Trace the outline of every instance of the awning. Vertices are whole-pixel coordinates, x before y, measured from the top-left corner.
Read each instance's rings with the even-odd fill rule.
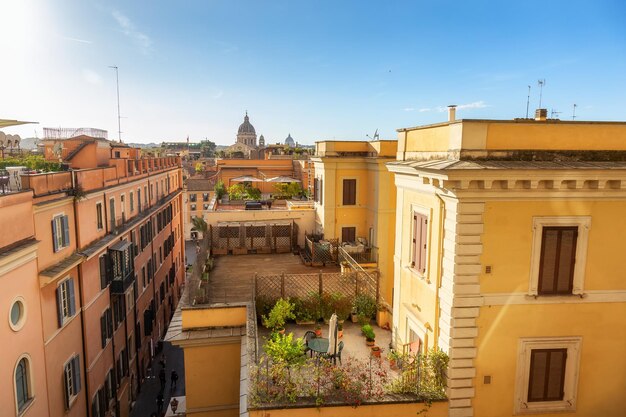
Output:
[[[127,249],[127,248],[131,246],[131,242],[124,240],[123,240],[116,243],[109,248],[111,250],[119,251],[123,251]]]
[[[13,126],[25,124],[38,123],[38,122],[21,121],[15,120],[4,119],[0,119],[0,128]]]
[[[240,177],[233,178],[229,181],[236,182],[263,182],[263,180],[252,176],[244,176]]]
[[[289,183],[302,182],[299,180],[291,177],[285,176],[278,176],[265,180],[268,182],[287,183]]]

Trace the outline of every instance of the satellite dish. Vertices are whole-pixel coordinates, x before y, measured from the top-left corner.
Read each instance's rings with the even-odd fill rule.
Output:
[[[379,138],[378,129],[376,129],[373,135],[374,136],[366,135],[371,141],[375,141],[379,140]]]

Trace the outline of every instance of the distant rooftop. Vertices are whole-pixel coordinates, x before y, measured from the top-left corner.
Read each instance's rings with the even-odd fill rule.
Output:
[[[81,136],[88,136],[94,138],[108,139],[108,133],[106,130],[93,128],[87,128],[83,127],[79,128],[51,128],[45,127],[47,128],[43,128],[44,139],[67,139],[76,137]]]

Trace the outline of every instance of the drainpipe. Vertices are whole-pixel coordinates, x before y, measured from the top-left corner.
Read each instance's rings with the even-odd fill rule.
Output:
[[[81,338],[83,362],[83,367],[84,393],[86,401],[86,415],[88,415],[90,407],[89,394],[89,380],[87,376],[87,365],[86,346],[85,342],[86,338],[83,316],[83,308],[84,304],[83,300],[82,281],[82,264],[80,264],[77,269],[78,273],[77,281],[78,285],[78,291],[80,307],[80,318]],[[78,238],[77,201],[74,199],[74,234],[77,250],[79,249],[78,244]],[[75,173],[71,171],[72,187],[75,188],[76,182],[75,177]]]
[[[440,319],[440,299],[439,294],[442,282],[443,262],[444,238],[443,240],[445,219],[444,220],[445,208],[445,203],[439,194],[435,193],[435,195],[439,201],[439,215],[440,219],[439,226],[439,237],[440,235],[439,249],[440,259],[438,265],[436,289],[436,296],[435,320],[433,332],[434,342],[434,347],[438,347],[438,339],[440,331],[439,321]]]

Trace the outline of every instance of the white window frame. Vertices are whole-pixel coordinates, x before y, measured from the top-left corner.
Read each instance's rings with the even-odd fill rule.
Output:
[[[430,327],[428,323],[422,324],[420,320],[414,315],[408,307],[405,307],[406,315],[406,322],[405,337],[404,344],[410,343],[409,338],[411,330],[420,337],[420,347],[422,352],[426,351],[428,347],[428,327]]]
[[[103,201],[97,201],[96,204],[96,226],[98,231],[103,230],[105,225],[104,216],[104,208]],[[98,205],[100,208],[100,219],[98,219]]]
[[[56,230],[57,234],[52,237],[57,244],[57,248],[55,252],[56,253],[70,246],[70,241],[64,243],[64,231],[62,225],[62,218],[66,216],[65,212],[60,212],[62,213],[57,213],[53,215],[52,220],[56,225]],[[68,230],[69,228],[69,217],[68,215]],[[53,246],[53,252],[54,250],[54,244]]]
[[[17,295],[12,301],[9,305],[9,309],[8,320],[10,328],[15,332],[16,332],[22,329],[26,322],[27,316],[27,309],[26,302],[23,296]],[[16,302],[21,304],[21,315],[17,323],[13,324],[11,315],[12,309]]]
[[[76,384],[73,378],[73,364],[74,358],[78,358],[78,354],[72,354],[69,359],[65,362],[64,367],[64,378],[66,382],[66,386],[69,391],[65,393],[68,399],[68,409],[71,408],[78,395],[80,391],[74,392],[76,389]],[[80,365],[78,371],[79,379],[80,377]],[[80,364],[80,359],[78,359],[78,360]]]
[[[63,325],[73,317],[70,310],[70,295],[69,288],[71,277],[68,277],[58,282],[58,285],[61,289],[62,294],[61,299],[62,305],[58,307],[61,308],[63,313]]]
[[[16,415],[20,416],[26,413],[34,401],[35,397],[35,385],[33,381],[32,360],[29,354],[24,353],[18,357],[14,365],[12,381],[13,385],[14,396]],[[28,394],[28,400],[25,404],[23,409],[19,411],[18,403],[16,381],[16,376],[17,368],[19,364],[22,359],[26,359],[26,371]]]
[[[519,339],[517,366],[514,411],[515,415],[524,414],[563,412],[576,411],[577,389],[579,374],[579,366],[582,337],[576,336],[569,337],[557,337],[523,338]],[[563,390],[565,395],[562,401],[527,402],[528,395],[531,354],[532,349],[563,349],[567,349],[567,357]]]
[[[578,233],[576,245],[576,257],[574,269],[573,284],[572,295],[582,295],[583,293],[588,243],[588,236],[591,225],[591,216],[560,216],[558,217],[533,217],[533,236],[531,254],[531,267],[530,272],[529,295],[534,296],[539,296],[538,289],[541,256],[543,228],[554,226],[573,226],[578,227]]]

